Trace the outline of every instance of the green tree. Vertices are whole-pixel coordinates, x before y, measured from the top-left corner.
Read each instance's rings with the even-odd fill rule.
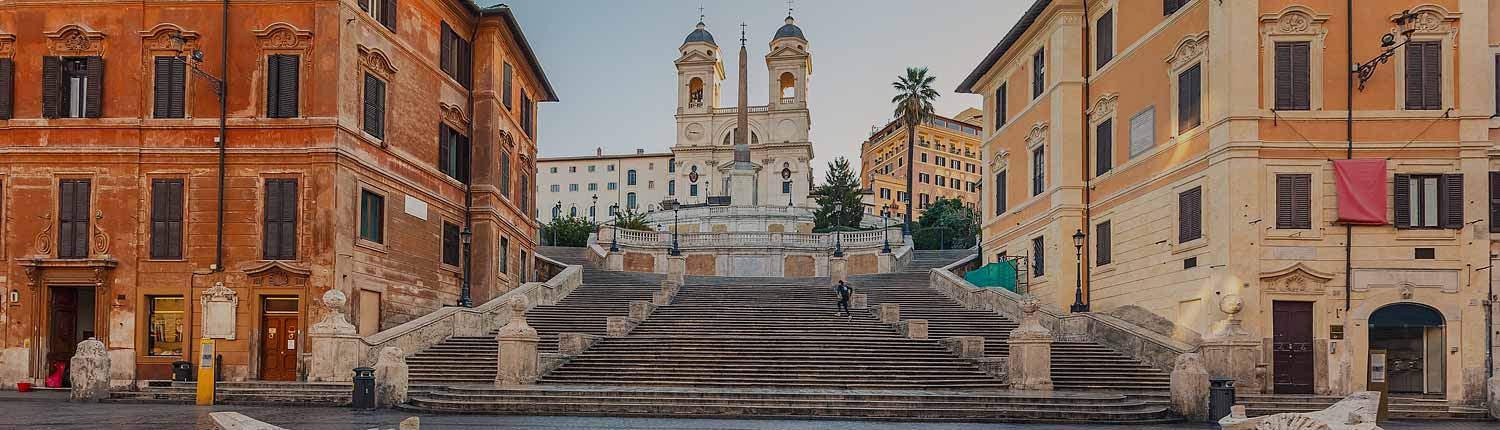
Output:
[[[863,215],[863,207],[859,179],[852,170],[847,159],[839,157],[829,163],[829,169],[825,176],[825,184],[816,191],[816,200],[819,206],[815,213],[815,231],[824,232],[836,230],[857,230]],[[841,209],[835,210],[837,204]]]
[[[632,210],[616,211],[612,225],[617,226],[623,229],[645,231],[653,230],[646,220],[647,218],[645,213]]]
[[[914,161],[916,126],[925,118],[933,115],[934,109],[932,103],[941,95],[931,87],[936,78],[928,73],[927,67],[907,67],[905,76],[900,76],[892,85],[898,91],[891,101],[894,106],[894,115],[904,121],[908,128],[905,162],[906,168],[906,201],[902,203],[906,209],[902,231],[911,235],[911,226],[910,222],[913,218],[912,204],[914,171]]]
[[[974,246],[979,229],[978,213],[965,205],[963,201],[956,199],[939,198],[926,209],[918,220],[913,239],[917,249],[961,249]]]
[[[593,224],[585,218],[573,216],[554,218],[550,223],[544,225],[541,234],[543,239],[553,246],[582,247],[586,246],[588,238],[594,228]]]

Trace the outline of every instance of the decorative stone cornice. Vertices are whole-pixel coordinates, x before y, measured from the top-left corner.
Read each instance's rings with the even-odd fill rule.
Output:
[[[443,102],[439,102],[440,111],[442,112],[442,120],[452,127],[456,130],[466,130],[470,120],[461,107],[455,104],[451,104]]]
[[[1095,102],[1089,109],[1087,113],[1090,122],[1098,122],[1114,114],[1119,97],[1119,93],[1108,93],[1098,98]]]
[[[258,38],[260,47],[266,50],[310,50],[313,33],[308,30],[301,30],[292,25],[285,22],[276,22],[260,30],[253,30],[254,35]]]
[[[1312,268],[1301,262],[1297,262],[1281,269],[1260,274],[1261,284],[1266,292],[1274,292],[1300,294],[1324,294],[1323,286],[1334,278],[1333,274],[1322,272]]]
[[[142,37],[144,47],[148,50],[181,50],[190,52],[198,47],[200,35],[196,32],[188,31],[173,23],[160,23],[148,30],[141,31],[137,33]],[[176,46],[172,36],[179,35],[183,40],[182,46]]]
[[[245,276],[254,276],[266,273],[273,269],[277,269],[292,274],[303,276],[310,276],[311,272],[309,269],[292,265],[284,261],[276,260],[272,260],[244,269]]]
[[[1301,5],[1290,5],[1278,12],[1260,15],[1260,20],[1263,33],[1268,34],[1297,35],[1316,35],[1321,37],[1326,35],[1325,23],[1332,16],[1328,14],[1318,14],[1309,7]]]
[[[1193,62],[1193,61],[1203,57],[1208,47],[1209,32],[1205,31],[1198,34],[1185,36],[1178,44],[1174,52],[1163,60],[1170,65],[1169,66],[1174,69],[1181,67],[1185,67]]]
[[[105,35],[101,32],[79,24],[67,24],[54,31],[43,33],[49,39],[48,46],[50,56],[102,56],[105,49]]]
[[[1047,122],[1036,122],[1026,136],[1026,141],[1029,147],[1039,144],[1044,143],[1046,139],[1046,134],[1049,129],[1049,126]]]
[[[6,33],[0,33],[0,58],[10,58],[14,56],[16,39],[15,35]]]
[[[1456,23],[1462,14],[1450,12],[1445,8],[1439,5],[1429,3],[1416,6],[1410,9],[1415,16],[1414,20],[1409,24],[1411,29],[1420,34],[1448,34],[1456,31]],[[1400,14],[1390,16],[1393,22]]]
[[[383,51],[377,48],[371,48],[361,44],[356,47],[359,55],[358,64],[363,68],[372,72],[384,80],[389,81],[393,78],[397,70]]]

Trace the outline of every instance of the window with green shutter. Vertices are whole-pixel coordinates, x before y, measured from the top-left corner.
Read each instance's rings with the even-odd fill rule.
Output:
[[[384,196],[368,190],[361,190],[359,235],[361,239],[376,243],[383,243],[384,211]]]

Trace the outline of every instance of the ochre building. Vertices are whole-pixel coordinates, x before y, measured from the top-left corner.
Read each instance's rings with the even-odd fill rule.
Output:
[[[124,2],[15,0],[0,2],[0,286],[0,384],[41,380],[56,363],[67,361],[79,341],[96,336],[108,346],[115,383],[168,378],[172,361],[194,361],[199,337],[215,336],[225,379],[297,380],[305,376],[309,345],[301,334],[330,310],[319,299],[331,289],[349,297],[343,311],[367,335],[462,301],[466,273],[473,303],[481,303],[529,279],[537,226],[533,218],[536,103],[557,100],[510,9],[456,0],[355,0],[304,2]],[[228,303],[233,311],[204,334],[204,302]],[[217,78],[223,80],[225,141],[217,145],[221,125]],[[472,233],[471,253],[465,259],[465,230]]]
[[[917,134],[915,141],[912,192],[913,216],[919,218],[926,207],[940,198],[960,200],[973,210],[980,204],[981,173],[980,142],[982,132],[983,112],[977,109],[969,108],[952,118],[935,115],[925,119],[916,126]],[[863,186],[873,195],[873,205],[866,208],[868,213],[878,216],[887,206],[896,223],[905,213],[903,203],[907,201],[906,194],[908,126],[900,119],[890,122],[875,132],[861,145],[860,168]]]
[[[1028,291],[1060,310],[1079,304],[1107,313],[1133,305],[1209,337],[1229,316],[1220,304],[1229,295],[1242,298],[1244,328],[1262,341],[1255,365],[1265,380],[1249,382],[1276,393],[1344,394],[1369,387],[1372,355],[1383,352],[1389,391],[1438,396],[1456,405],[1482,402],[1493,351],[1487,351],[1487,321],[1497,218],[1496,83],[1499,3],[1470,0],[1430,1],[1360,0],[1352,14],[1344,1],[1299,0],[1130,2],[1105,0],[1037,1],[957,89],[985,99],[983,244],[985,262],[1024,256]],[[1381,37],[1391,34],[1391,56],[1360,75],[1349,71],[1385,53]]]

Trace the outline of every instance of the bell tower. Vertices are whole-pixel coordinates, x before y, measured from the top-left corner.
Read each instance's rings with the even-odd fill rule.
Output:
[[[811,74],[811,64],[810,45],[792,16],[788,15],[784,20],[784,24],[776,33],[769,45],[770,51],[765,57],[768,70],[769,88],[768,106],[771,110],[790,109],[806,109],[808,97],[808,80]]]
[[[722,55],[711,34],[706,29],[706,25],[701,20],[679,48],[680,57],[674,61],[679,76],[678,95],[678,113],[706,113],[719,105],[719,86],[725,76]]]

